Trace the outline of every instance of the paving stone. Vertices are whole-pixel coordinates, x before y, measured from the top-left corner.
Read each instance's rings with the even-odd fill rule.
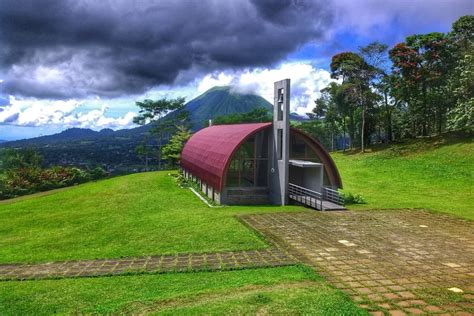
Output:
[[[421,315],[425,313],[424,311],[418,308],[408,308],[406,309],[410,314],[417,315]]]
[[[356,290],[358,293],[365,294],[369,294],[373,292],[370,289],[366,288],[356,288]]]
[[[406,313],[400,310],[390,310],[389,313],[391,316],[405,316],[406,314]]]
[[[384,293],[383,296],[390,300],[398,299],[400,297],[396,294],[392,293]]]
[[[378,304],[378,306],[384,309],[391,310],[389,309],[393,309],[392,305],[388,303],[381,303],[383,304]]]
[[[428,312],[442,312],[442,310],[438,307],[433,305],[430,305],[423,307],[424,310]]]
[[[390,290],[397,291],[401,291],[406,290],[402,287],[397,285],[389,285],[391,286],[387,286]]]
[[[367,296],[370,301],[372,302],[376,302],[385,301],[385,298],[383,296],[376,294],[370,294]]]
[[[301,262],[312,265],[315,271],[356,300],[366,303],[363,294],[371,304],[365,306],[373,313],[381,313],[369,308],[381,304],[389,304],[390,308],[384,308],[395,315],[405,315],[404,309],[412,314],[422,309],[429,313],[439,313],[448,310],[447,306],[427,305],[419,290],[427,288],[447,289],[455,287],[463,290],[466,299],[471,301],[474,294],[474,223],[446,215],[417,210],[386,210],[388,211],[300,212],[269,214],[241,215],[241,220],[261,233],[272,246],[266,249],[198,254],[186,254],[98,260],[80,260],[36,265],[14,264],[0,265],[0,280],[77,276],[88,276],[100,274],[119,274],[137,271],[154,271],[164,272],[198,270],[212,270],[285,265]],[[452,302],[453,312],[472,312],[473,306],[465,302]],[[428,226],[420,229],[420,225]]]
[[[187,254],[140,257],[119,259],[84,260],[80,261],[61,262],[33,265],[0,265],[0,280],[22,280],[40,278],[77,277],[108,275],[118,275],[126,273],[159,271],[160,272],[178,272],[206,270],[245,268],[264,266],[276,266],[293,264],[297,261],[288,253],[281,250],[281,248],[276,247],[267,249],[262,252],[268,260],[263,262],[261,254],[258,250],[250,253],[244,252],[212,253],[206,255],[198,254]]]
[[[421,309],[427,305],[424,301],[424,297],[418,296],[418,291],[427,288],[447,289],[454,287],[462,289],[468,294],[474,293],[474,247],[473,222],[447,215],[428,212],[420,210],[388,210],[382,211],[312,212],[244,215],[240,218],[264,235],[272,235],[272,241],[280,245],[295,246],[299,253],[313,262],[316,271],[347,292],[354,291],[358,293],[371,291],[372,298],[377,299],[377,294],[383,295],[384,299],[403,304],[401,307]],[[461,310],[466,310],[470,307],[457,302],[452,303]],[[285,223],[283,228],[280,223]],[[346,246],[353,243],[352,247]],[[284,241],[290,241],[289,245]]]

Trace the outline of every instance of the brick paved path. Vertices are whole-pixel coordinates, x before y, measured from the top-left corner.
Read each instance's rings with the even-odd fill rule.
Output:
[[[16,280],[73,277],[98,276],[145,272],[152,273],[177,272],[208,270],[224,270],[260,267],[292,265],[299,262],[282,248],[273,247],[268,249],[232,252],[224,252],[193,254],[185,254],[139,257],[115,259],[83,260],[46,263],[42,264],[6,264],[0,265],[0,280]]]
[[[388,211],[324,212],[311,212],[245,215],[241,217],[244,222],[264,235],[273,243],[292,248],[298,252],[300,260],[313,266],[318,273],[324,276],[334,285],[350,295],[355,301],[375,315],[435,314],[440,313],[470,315],[474,314],[474,222],[440,214],[435,214],[418,210],[392,210]],[[462,293],[453,293],[450,288],[461,289]]]

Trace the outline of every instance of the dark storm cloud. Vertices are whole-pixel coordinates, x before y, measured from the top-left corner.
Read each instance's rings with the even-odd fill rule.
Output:
[[[156,85],[173,83],[181,72],[192,70],[196,72],[270,65],[277,62],[306,42],[319,38],[331,21],[331,16],[327,9],[317,1],[249,1],[245,0],[227,1],[212,0],[154,1],[114,1],[44,0],[40,1],[0,0],[0,75],[4,82],[0,84],[4,93],[45,98],[63,98],[96,95],[112,97],[124,94],[140,93]],[[188,74],[182,78],[191,78]]]

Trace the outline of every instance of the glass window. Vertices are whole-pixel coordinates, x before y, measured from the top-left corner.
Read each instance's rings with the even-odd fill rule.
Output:
[[[290,138],[291,147],[290,150],[291,152],[290,157],[293,159],[302,159],[306,158],[306,144],[302,138],[300,136],[296,135],[292,135]]]
[[[320,161],[316,153],[303,136],[296,134],[290,134],[290,159],[296,159],[307,160],[316,162]]]
[[[250,138],[244,143],[240,147],[233,156],[227,172],[226,185],[228,187],[242,187],[263,186],[267,186],[268,180],[268,131],[263,131]]]

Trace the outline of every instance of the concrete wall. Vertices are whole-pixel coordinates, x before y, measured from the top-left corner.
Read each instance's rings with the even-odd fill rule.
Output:
[[[299,167],[290,165],[289,168],[289,182],[309,189],[314,191],[321,192],[323,184],[323,166],[306,168]]]
[[[288,204],[288,171],[289,149],[289,133],[290,129],[289,124],[290,98],[290,79],[286,79],[274,83],[274,99],[273,120],[273,124],[271,160],[271,171],[270,194],[272,203],[280,205],[284,205]]]
[[[221,193],[201,180],[201,179],[193,175],[189,172],[187,170],[183,169],[182,171],[185,178],[198,184],[201,189],[202,192],[206,195],[212,200],[218,204],[221,204]]]
[[[269,192],[268,188],[260,187],[246,187],[242,188],[228,188],[224,189],[222,193],[222,197],[225,197],[225,201],[222,202],[229,205],[260,205],[269,204]]]

